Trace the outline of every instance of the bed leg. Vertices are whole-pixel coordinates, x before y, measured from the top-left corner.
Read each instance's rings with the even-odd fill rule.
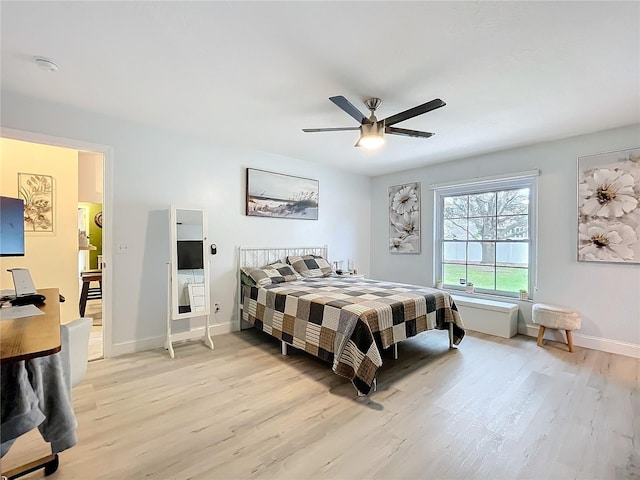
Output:
[[[453,323],[449,323],[448,335],[449,337],[449,348],[452,349],[454,348],[453,339]]]
[[[281,341],[281,349],[283,357],[288,355],[288,345],[283,341]]]
[[[394,360],[397,360],[398,358],[398,344],[394,344],[393,347],[393,356]]]

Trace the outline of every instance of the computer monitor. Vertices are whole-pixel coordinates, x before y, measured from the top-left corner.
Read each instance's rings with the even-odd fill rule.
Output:
[[[12,257],[25,255],[24,225],[24,202],[22,199],[0,196],[0,257]]]

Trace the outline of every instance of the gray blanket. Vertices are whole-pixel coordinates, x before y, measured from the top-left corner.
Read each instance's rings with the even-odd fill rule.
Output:
[[[72,405],[70,387],[64,373],[60,353],[53,355],[2,365],[0,375],[0,457],[6,454],[17,437],[37,427],[45,441],[50,443],[52,453],[58,453],[71,447],[76,444],[76,430],[77,424]]]

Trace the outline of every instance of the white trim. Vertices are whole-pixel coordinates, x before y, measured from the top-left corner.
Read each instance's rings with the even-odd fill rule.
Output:
[[[145,339],[125,342],[112,345],[112,356],[117,356],[145,351],[164,347],[167,339],[166,335],[162,335]],[[203,348],[210,348],[203,342],[205,329],[204,327],[199,327],[183,332],[187,338],[183,340],[190,339],[197,342],[202,341]],[[210,325],[209,331],[211,336],[221,335],[234,331],[233,327],[231,323]],[[174,339],[174,350],[177,346]]]
[[[113,147],[69,138],[53,136],[35,132],[4,127],[0,127],[0,137],[28,142],[69,148],[81,151],[89,151],[103,154],[103,223],[102,232],[103,240],[102,245],[103,257],[105,265],[103,269],[102,313],[103,317],[103,354],[105,358],[114,356],[113,345],[113,330],[112,317],[113,295],[113,277],[112,273],[113,257],[113,207],[114,203],[113,196],[113,175],[114,153]]]
[[[438,183],[429,185],[428,189],[437,190],[452,187],[459,187],[480,186],[484,184],[498,182],[504,180],[519,180],[539,176],[540,173],[539,169],[524,171],[484,177],[476,177],[472,179]]]
[[[574,344],[587,348],[628,356],[636,358],[640,358],[640,345],[633,344],[599,337],[595,337],[578,333],[574,333],[573,336]]]
[[[578,333],[573,330],[573,341],[574,345],[590,349],[636,358],[640,358],[640,345],[634,344],[598,337]],[[566,343],[566,339],[562,330],[548,329],[545,332],[545,338],[547,338],[547,332],[552,332],[548,334],[554,337],[550,340]],[[519,332],[528,336],[536,338],[538,334],[539,329],[538,325],[526,324],[523,332],[519,328]]]
[[[527,185],[530,191],[529,213],[528,272],[529,283],[528,287],[529,297],[537,290],[537,256],[538,240],[537,236],[538,216],[538,181],[539,169],[510,174],[479,178],[458,183],[439,184],[441,187],[433,190],[434,201],[433,230],[434,234],[432,283],[435,285],[441,273],[442,259],[443,238],[443,222],[444,196],[467,195],[473,193],[491,192],[513,188],[521,188]],[[506,292],[494,291],[486,291],[478,293],[495,294],[507,297]],[[456,288],[450,288],[451,293],[460,293],[463,291]],[[514,295],[514,299],[519,298]]]

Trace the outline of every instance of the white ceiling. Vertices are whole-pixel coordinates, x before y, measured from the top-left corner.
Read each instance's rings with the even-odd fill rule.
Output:
[[[210,2],[1,2],[1,49],[2,89],[194,135],[222,145],[235,145],[332,165],[371,176],[476,154],[640,122],[640,2]],[[342,94],[366,113],[362,100],[372,95],[383,99],[377,118],[383,118],[438,97],[448,105],[395,126],[437,132],[430,140],[387,135],[387,144],[378,152],[353,147],[359,132],[302,133],[301,128],[355,126],[356,122],[327,99]],[[59,72],[41,72],[32,61],[34,56],[46,56],[60,65]]]

